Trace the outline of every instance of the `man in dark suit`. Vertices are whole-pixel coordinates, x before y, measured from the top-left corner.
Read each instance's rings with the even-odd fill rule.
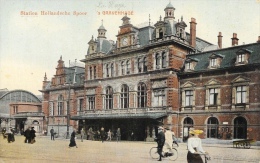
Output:
[[[157,161],[162,161],[163,153],[162,155],[162,150],[165,142],[165,138],[164,129],[163,127],[159,127],[158,130],[158,134],[156,139],[158,147],[158,151],[157,151],[159,155],[159,160]]]

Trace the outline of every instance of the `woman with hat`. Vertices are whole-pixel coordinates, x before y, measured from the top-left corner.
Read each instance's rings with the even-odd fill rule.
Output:
[[[199,153],[207,153],[203,150],[201,142],[201,139],[197,136],[204,132],[201,130],[192,130],[189,132],[191,136],[188,140],[188,147],[187,162],[190,163],[203,163],[203,161]]]

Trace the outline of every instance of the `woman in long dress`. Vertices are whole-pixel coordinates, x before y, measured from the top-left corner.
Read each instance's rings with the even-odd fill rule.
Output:
[[[208,153],[204,151],[202,147],[201,140],[198,136],[200,134],[204,132],[201,130],[192,130],[188,133],[190,133],[191,137],[189,137],[188,142],[188,147],[187,162],[190,163],[203,163],[203,161],[200,154],[199,153],[207,154]]]
[[[71,135],[70,141],[69,148],[72,147],[76,146],[76,148],[78,148],[76,144],[76,143],[75,139],[76,135],[75,129],[71,134]]]

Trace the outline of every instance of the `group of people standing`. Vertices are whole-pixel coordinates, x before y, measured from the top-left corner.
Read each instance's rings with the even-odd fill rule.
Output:
[[[203,163],[200,153],[203,154],[208,154],[207,152],[203,150],[201,140],[198,136],[199,135],[203,133],[203,131],[201,130],[190,130],[189,132],[190,136],[187,143],[187,147],[188,151],[187,156],[187,162],[190,163]],[[156,138],[155,139],[157,142],[157,147],[159,156],[159,160],[157,161],[162,161],[162,158],[165,157],[172,155],[172,145],[173,143],[177,143],[176,140],[172,139],[174,138],[174,133],[167,128],[164,128],[160,126],[158,129],[158,134]],[[167,151],[169,152],[165,152],[163,155],[163,151]]]
[[[24,143],[28,143],[32,144],[36,142],[35,140],[36,134],[35,135],[36,131],[35,132],[34,127],[29,127],[24,131],[24,135],[25,139]]]

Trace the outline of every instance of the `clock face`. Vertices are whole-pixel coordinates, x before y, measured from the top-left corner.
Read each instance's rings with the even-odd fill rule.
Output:
[[[125,38],[123,38],[122,43],[125,47],[128,43],[128,40],[125,36]]]

